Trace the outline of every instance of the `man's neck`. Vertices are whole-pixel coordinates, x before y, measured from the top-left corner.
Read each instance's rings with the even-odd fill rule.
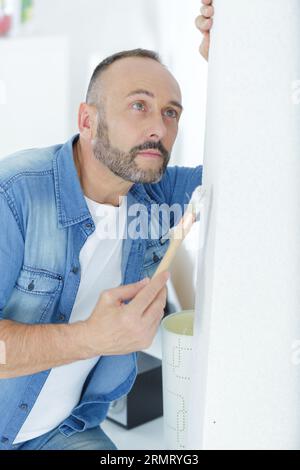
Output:
[[[73,144],[73,157],[82,189],[85,196],[94,201],[104,204],[110,204],[118,207],[120,203],[120,198],[128,193],[133,183],[126,181],[115,175],[101,162],[96,159],[91,149],[87,148],[80,138]]]

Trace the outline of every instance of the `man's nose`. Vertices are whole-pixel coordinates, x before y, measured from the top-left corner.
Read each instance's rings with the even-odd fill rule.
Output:
[[[163,139],[166,135],[167,131],[165,124],[161,115],[157,116],[157,115],[152,117],[148,124],[146,131],[146,136],[147,140],[159,141]]]

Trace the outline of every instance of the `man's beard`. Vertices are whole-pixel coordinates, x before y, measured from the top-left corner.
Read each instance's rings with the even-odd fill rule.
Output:
[[[170,159],[170,154],[160,142],[147,142],[142,145],[132,148],[129,153],[124,152],[117,148],[111,146],[108,135],[108,127],[103,117],[99,117],[96,137],[92,142],[93,151],[96,159],[100,161],[116,175],[127,181],[135,183],[154,183],[159,181],[164,173]],[[146,170],[139,168],[135,161],[135,158],[139,152],[149,149],[154,149],[160,151],[163,164],[157,169],[152,169]]]

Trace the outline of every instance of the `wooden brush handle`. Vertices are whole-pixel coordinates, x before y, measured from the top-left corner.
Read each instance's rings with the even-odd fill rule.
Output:
[[[168,248],[156,271],[153,276],[154,277],[160,273],[168,270],[177,252],[177,251],[183,240],[184,239],[172,239]]]
[[[178,250],[185,237],[189,231],[195,219],[194,215],[191,213],[186,213],[182,218],[178,224],[175,228],[173,237],[167,250],[156,271],[153,276],[154,277],[160,273],[168,270],[172,262],[175,257]]]

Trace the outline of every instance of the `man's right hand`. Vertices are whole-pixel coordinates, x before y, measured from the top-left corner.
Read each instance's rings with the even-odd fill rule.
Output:
[[[5,360],[0,365],[0,379],[4,379],[30,375],[56,367],[97,356],[106,355],[120,355],[146,349],[150,346],[163,316],[166,299],[166,283],[169,276],[169,272],[164,272],[151,279],[147,279],[141,282],[107,290],[102,293],[91,315],[87,320],[64,324],[26,324],[4,319],[0,321],[0,337],[4,347]],[[130,299],[131,303],[124,303]]]
[[[195,21],[196,27],[200,30],[203,35],[203,39],[199,49],[200,54],[207,60],[209,55],[210,37],[210,30],[212,26],[213,21],[214,9],[212,5],[212,0],[202,0],[203,5],[201,8],[201,15],[198,16]]]
[[[166,287],[166,283],[169,277],[169,272],[164,272],[150,280],[146,279],[137,283],[122,286],[104,291],[100,296],[98,301],[90,317],[84,322],[86,327],[86,340],[90,355],[113,355],[126,354],[141,350],[146,349],[151,345],[160,323],[163,317],[167,294]],[[126,305],[124,301],[132,300]]]

